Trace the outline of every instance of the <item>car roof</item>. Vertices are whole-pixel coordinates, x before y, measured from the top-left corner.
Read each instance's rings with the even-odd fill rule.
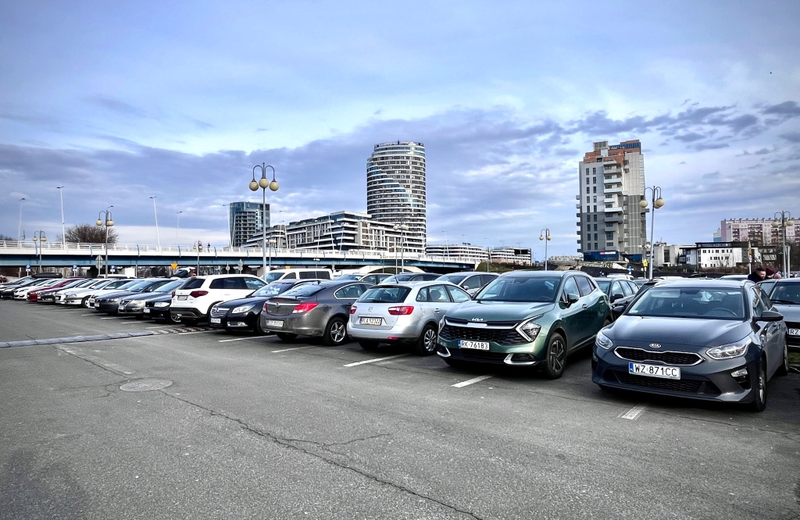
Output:
[[[716,288],[724,289],[726,288],[743,287],[754,282],[748,280],[726,279],[703,279],[696,278],[692,279],[686,279],[676,280],[672,279],[666,280],[660,280],[654,285],[668,285],[671,287],[693,287]]]

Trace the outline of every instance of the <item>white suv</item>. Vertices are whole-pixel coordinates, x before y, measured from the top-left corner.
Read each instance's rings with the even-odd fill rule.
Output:
[[[182,322],[202,320],[207,318],[210,308],[214,305],[221,302],[245,297],[267,284],[261,279],[251,275],[210,275],[191,278],[181,289],[174,291],[170,307],[170,314],[173,322],[182,321]]]

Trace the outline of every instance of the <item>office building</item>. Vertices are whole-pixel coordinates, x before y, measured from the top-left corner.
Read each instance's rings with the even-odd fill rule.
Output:
[[[257,234],[261,235],[264,224],[264,217],[266,211],[266,226],[270,227],[270,214],[269,216],[270,205],[254,202],[234,202],[229,204],[229,223],[230,241],[232,246],[237,247],[244,245],[250,238]]]
[[[367,180],[367,212],[374,221],[391,224],[401,230],[404,236],[405,250],[412,252],[424,252],[426,243],[427,229],[425,148],[422,143],[396,141],[374,145],[373,153],[367,160],[366,176]]]
[[[608,146],[608,141],[594,142],[594,150],[586,153],[584,159],[579,164],[579,193],[576,197],[578,213],[578,252],[583,254],[585,260],[594,261],[617,260],[624,258],[634,261],[641,261],[645,252],[646,236],[646,215],[651,208],[642,209],[639,204],[645,194],[644,160],[639,140],[631,140]]]

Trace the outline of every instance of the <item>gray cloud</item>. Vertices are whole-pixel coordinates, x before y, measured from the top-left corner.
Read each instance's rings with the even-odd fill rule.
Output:
[[[104,95],[94,95],[86,98],[86,101],[94,105],[104,108],[122,115],[131,116],[135,116],[145,118],[149,117],[146,111],[143,110],[123,101]]]

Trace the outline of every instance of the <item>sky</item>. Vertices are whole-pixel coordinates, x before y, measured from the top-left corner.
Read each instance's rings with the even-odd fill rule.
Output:
[[[535,260],[544,258],[541,230],[550,229],[549,255],[577,255],[578,164],[596,141],[642,141],[647,186],[660,188],[666,204],[655,213],[654,238],[674,245],[710,241],[725,218],[770,218],[781,210],[800,218],[800,59],[800,2],[766,0],[755,4],[738,0],[585,2],[477,1],[195,1],[191,2],[35,0],[0,4],[0,234],[16,239],[21,228],[28,238],[43,230],[51,241],[61,235],[61,197],[66,227],[93,222],[110,206],[120,244],[191,244],[197,240],[227,246],[227,202],[263,199],[248,188],[255,164],[272,164],[281,189],[267,193],[273,225],[343,210],[366,212],[366,162],[375,144],[398,140],[423,142],[427,150],[428,243],[470,243],[486,247],[531,247]]]

